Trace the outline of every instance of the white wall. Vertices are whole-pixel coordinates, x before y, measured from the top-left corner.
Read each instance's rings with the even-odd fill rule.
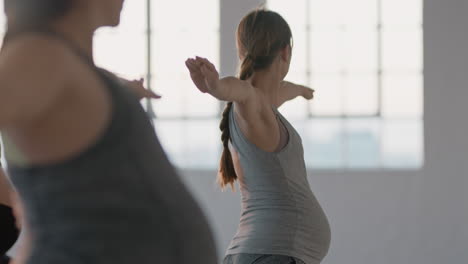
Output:
[[[309,172],[312,188],[321,202],[329,217],[332,226],[333,238],[331,250],[324,263],[333,264],[341,263],[354,264],[468,264],[468,72],[468,0],[425,0],[425,130],[426,166],[423,170],[414,172],[391,172],[387,171],[340,173]],[[184,171],[184,179],[202,205],[212,224],[218,241],[221,255],[236,230],[240,211],[238,193],[220,192],[214,183],[215,171]],[[234,74],[236,63],[234,37],[235,26],[243,15],[261,1],[243,0],[222,0],[221,11],[231,22],[222,25],[222,61],[223,74]]]

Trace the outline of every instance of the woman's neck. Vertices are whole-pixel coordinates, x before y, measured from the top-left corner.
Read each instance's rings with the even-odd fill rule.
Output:
[[[280,74],[276,71],[271,68],[264,71],[257,72],[250,78],[250,82],[251,82],[253,86],[260,90],[262,94],[266,97],[270,105],[276,105],[278,101],[281,81]]]
[[[77,14],[70,14],[64,18],[57,22],[52,25],[52,28],[65,37],[71,41],[91,60],[93,60],[93,39],[94,33],[97,27],[93,26],[92,23],[85,23],[86,19],[81,16]]]

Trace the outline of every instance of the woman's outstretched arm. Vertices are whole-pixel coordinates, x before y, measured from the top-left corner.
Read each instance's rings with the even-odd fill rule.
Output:
[[[186,61],[186,65],[189,70],[193,82],[200,91],[204,93],[208,93],[219,100],[232,102],[243,103],[254,100],[255,94],[255,90],[249,82],[241,80],[235,77],[228,77],[220,79],[218,71],[212,63],[206,59],[198,57],[195,59],[189,59]]]
[[[301,96],[303,97],[307,100],[312,100],[314,97],[314,90],[308,87],[302,85],[298,85],[287,81],[283,81],[282,83],[281,81],[281,87],[278,95],[278,99],[275,107],[279,107],[286,102],[294,99],[297,97]]]

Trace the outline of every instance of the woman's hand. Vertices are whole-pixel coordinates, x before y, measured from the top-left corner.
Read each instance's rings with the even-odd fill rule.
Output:
[[[222,101],[235,102],[243,104],[249,102],[256,102],[256,98],[257,94],[251,84],[247,81],[241,80],[235,77],[225,77],[220,80],[219,74],[216,68],[209,60],[199,57],[194,58],[196,59],[190,58],[186,61],[186,65],[189,71],[193,82],[200,91],[204,93],[208,93],[217,99]]]
[[[128,87],[134,92],[135,92],[139,99],[147,98],[150,99],[159,99],[162,97],[161,96],[148,89],[147,90],[144,86],[144,79],[142,78],[139,80],[134,80],[130,81],[122,78],[120,80]]]
[[[199,90],[204,93],[209,93],[213,92],[217,90],[219,85],[219,74],[214,65],[208,60],[200,57],[196,57],[195,59],[190,58],[185,62],[187,67],[189,70],[191,78],[194,83]]]
[[[308,87],[302,85],[298,85],[287,81],[283,81],[282,80],[280,89],[278,94],[278,98],[276,106],[278,107],[285,103],[286,102],[294,99],[299,96],[301,96],[307,100],[312,100],[314,97],[314,90]]]
[[[303,90],[303,94],[302,95],[304,98],[308,100],[312,100],[314,97],[315,90],[305,86],[302,86]]]

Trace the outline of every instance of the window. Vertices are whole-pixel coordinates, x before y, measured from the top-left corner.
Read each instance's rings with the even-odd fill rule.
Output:
[[[146,0],[134,0],[130,1],[126,1],[121,17],[121,22],[118,28],[105,28],[101,29],[96,33],[94,45],[94,54],[96,64],[109,70],[124,78],[135,79],[146,77],[147,67],[147,37],[146,14]]]
[[[288,21],[293,31],[294,40],[293,59],[290,73],[287,78],[293,81],[306,84],[316,89],[316,100],[308,102],[298,99],[297,102],[287,104],[282,110],[287,116],[294,117],[304,139],[308,165],[317,168],[417,168],[423,163],[423,140],[422,123],[423,115],[422,4],[422,0],[368,0],[352,1],[330,0],[297,0],[294,5],[282,0],[269,0],[267,4],[270,9],[279,13]]]
[[[208,57],[219,69],[219,22],[219,0],[194,1],[190,0],[171,1],[157,0],[133,0],[126,2],[122,15],[121,25],[117,28],[100,30],[97,35],[95,52],[97,64],[129,78],[147,77],[148,85],[157,92],[163,95],[163,99],[158,101],[145,102],[145,106],[149,112],[157,118],[156,127],[158,136],[173,162],[181,167],[214,168],[219,158],[220,144],[215,138],[219,138],[217,129],[220,106],[217,100],[201,93],[195,88],[185,67],[185,60],[196,55]],[[203,16],[198,13],[193,10],[203,10]]]
[[[423,123],[422,0],[367,0],[353,1],[331,0],[295,0],[293,4],[283,0],[267,0],[267,7],[283,15],[292,28],[294,37],[293,61],[287,80],[308,85],[316,89],[316,100],[308,102],[299,98],[284,105],[281,110],[295,126],[303,138],[307,166],[317,169],[343,169],[420,168],[423,163]],[[148,112],[158,119],[155,123],[159,138],[174,163],[182,168],[215,168],[220,158],[221,146],[218,127],[221,104],[209,96],[199,93],[193,85],[184,64],[185,58],[197,55],[209,57],[219,69],[221,37],[225,37],[227,33],[220,34],[220,22],[231,23],[227,18],[221,16],[219,0],[194,1],[190,0],[169,1],[163,0],[126,0],[120,27],[103,29],[96,32],[95,51],[96,63],[128,79],[146,77],[148,86],[164,96],[162,100],[142,103]],[[4,32],[4,16],[0,15],[0,35]],[[193,10],[203,10],[202,16]]]

